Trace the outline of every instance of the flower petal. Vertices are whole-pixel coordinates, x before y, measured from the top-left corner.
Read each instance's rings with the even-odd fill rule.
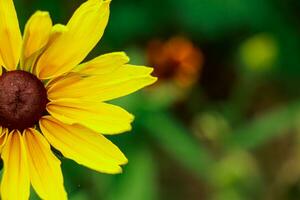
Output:
[[[72,159],[80,164],[84,165],[90,168],[100,172],[109,173],[120,173],[122,170],[120,165],[127,163],[127,159],[124,155],[116,146],[103,136],[91,130],[79,125],[68,125],[62,123],[50,116],[45,116],[40,121],[40,125],[42,132],[52,146],[59,150],[65,157]]]
[[[103,34],[108,21],[109,15],[109,7],[110,1],[94,0],[89,0],[84,3],[77,9],[67,25],[67,31],[62,34],[58,37],[56,41],[51,44],[45,51],[40,58],[37,63],[37,70],[38,76],[42,79],[49,79],[63,74],[70,71],[73,68],[80,63],[95,46],[101,38]]]
[[[84,75],[94,75],[105,74],[113,72],[116,69],[129,62],[129,57],[123,52],[113,52],[115,53],[110,53],[99,56],[87,62],[80,65],[74,69],[74,71]]]
[[[68,30],[66,26],[61,24],[56,24],[53,26],[52,27],[48,43],[47,42],[47,47],[51,46],[58,38]]]
[[[8,133],[8,129],[6,128],[1,127],[0,130],[1,128],[0,135],[0,152],[2,152],[2,150],[5,144],[6,144]]]
[[[3,69],[2,68],[4,65],[3,58],[2,60],[1,54],[0,52],[0,76],[2,73]]]
[[[26,200],[29,198],[30,186],[30,181],[28,171],[26,152],[24,145],[24,142],[21,135],[19,131],[14,130],[9,134],[6,145],[4,146],[3,151],[1,155],[4,163],[4,167],[2,180],[1,185],[1,199],[6,200]]]
[[[15,9],[14,4],[12,0],[1,0],[0,3],[0,53],[3,60],[4,66],[7,70],[15,70],[19,61],[21,51],[22,39],[17,16]]]
[[[55,118],[67,124],[73,124],[77,123],[85,126],[97,132],[105,134],[115,134],[120,133],[131,130],[131,122],[133,121],[134,117],[126,111],[120,107],[108,104],[102,102],[90,101],[79,101],[75,99],[63,99],[59,100],[50,102],[47,106],[47,111]]]
[[[62,87],[66,85],[74,84],[82,80],[83,78],[80,74],[76,73],[69,73],[68,75],[64,76],[60,76],[56,78],[52,79],[45,84],[46,89],[47,88],[51,88],[50,87],[58,82],[60,83],[57,87],[57,88]]]
[[[88,77],[81,80],[72,84],[66,84],[58,81],[54,84],[49,85],[47,89],[48,91],[48,98],[52,100],[56,100],[62,98],[73,98],[92,99],[101,101],[105,101],[121,97],[127,95],[155,82],[158,79],[150,75],[154,68],[145,67],[141,66],[125,65],[111,72],[111,73]]]
[[[26,129],[23,133],[27,155],[28,161],[29,173],[31,182],[35,190],[42,199],[53,200],[62,200],[67,199],[67,195],[64,188],[63,183],[63,178],[60,166],[60,161],[55,157],[51,151],[49,143],[46,140],[39,132],[33,129]]]
[[[49,39],[52,27],[52,21],[48,12],[37,11],[36,13],[32,15],[30,19],[28,21],[25,27],[23,43],[21,59],[20,65],[22,70],[30,71],[32,66],[40,53],[42,48],[45,47]]]

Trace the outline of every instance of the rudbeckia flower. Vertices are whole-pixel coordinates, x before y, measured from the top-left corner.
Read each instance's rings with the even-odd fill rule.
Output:
[[[158,77],[160,81],[169,81],[175,83],[175,85],[183,89],[187,89],[194,85],[200,76],[204,60],[201,50],[197,47],[187,38],[179,36],[176,36],[166,41],[162,41],[157,39],[150,41],[147,49],[147,53],[148,63],[153,66],[155,66],[154,75]]]
[[[62,200],[67,198],[63,183],[60,161],[51,151],[51,147],[60,151],[62,155],[96,171],[113,174],[122,172],[121,166],[127,163],[127,159],[120,150],[103,135],[111,135],[129,131],[133,120],[133,116],[120,107],[106,103],[110,100],[127,95],[155,82],[157,78],[151,77],[152,68],[130,65],[128,56],[122,52],[111,53],[99,56],[87,62],[83,62],[87,55],[99,41],[103,34],[108,21],[110,1],[96,0],[88,0],[79,7],[66,25],[57,24],[53,25],[48,12],[37,11],[26,24],[23,37],[20,31],[16,12],[12,0],[0,0],[0,64],[4,68],[0,78],[0,120],[1,128],[0,141],[1,157],[3,161],[3,169],[1,187],[1,196],[3,200],[19,200],[28,199],[30,195],[30,184],[42,199]]]

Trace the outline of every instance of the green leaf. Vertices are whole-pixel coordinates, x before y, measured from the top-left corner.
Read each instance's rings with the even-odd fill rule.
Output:
[[[124,167],[124,173],[117,176],[117,180],[113,184],[110,191],[108,192],[108,196],[103,199],[112,200],[150,200],[157,199],[156,176],[156,167],[153,160],[151,155],[148,149],[141,147],[137,150],[131,155],[129,156],[130,158],[129,164]]]
[[[192,137],[191,133],[184,128],[176,119],[169,114],[165,113],[151,113],[140,120],[149,132],[152,137],[159,143],[159,145],[175,159],[188,169],[192,171],[201,178],[205,178],[208,174],[209,169],[212,164],[212,159],[209,154],[200,143],[199,143]]]
[[[225,148],[230,150],[236,148],[251,149],[263,144],[269,140],[281,134],[285,133],[284,130],[292,127],[296,122],[299,116],[300,110],[300,102],[295,102],[297,103],[290,104],[284,107],[279,108],[265,114],[257,118],[250,122],[247,122],[235,131],[226,139],[225,144]]]
[[[88,200],[89,198],[89,197],[86,192],[78,192],[78,193],[74,195],[69,197],[70,200]]]

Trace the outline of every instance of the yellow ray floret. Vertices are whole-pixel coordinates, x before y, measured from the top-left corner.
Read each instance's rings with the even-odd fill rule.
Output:
[[[1,156],[4,164],[2,181],[1,184],[1,199],[6,200],[27,200],[29,197],[30,185],[29,172],[27,163],[27,159],[26,152],[23,139],[19,131],[14,131],[9,134],[6,144],[3,149]]]
[[[56,101],[51,101],[47,106],[47,110],[54,118],[67,124],[80,124],[85,126],[97,132],[105,134],[116,134],[131,130],[131,123],[135,117],[120,107],[109,104],[96,101],[81,101],[74,99],[61,99]]]
[[[78,72],[83,75],[99,75],[104,74],[111,73],[116,69],[129,62],[129,57],[123,52],[113,52],[115,53],[110,53],[99,56],[89,61],[78,66],[74,69],[74,72]]]
[[[5,144],[6,144],[8,133],[8,129],[6,128],[0,127],[1,131],[0,132],[0,152],[2,152],[2,150]]]
[[[0,3],[0,53],[3,60],[4,67],[8,70],[15,70],[18,64],[20,56],[22,43],[22,38],[16,13],[13,2],[12,0],[1,0]]]
[[[90,168],[101,172],[108,173],[120,173],[122,170],[120,166],[127,163],[127,160],[123,153],[112,143],[100,134],[83,127],[79,125],[68,125],[61,122],[57,120],[50,116],[45,116],[40,121],[40,126],[43,133],[47,140],[66,157],[74,160],[80,164],[84,165]]]
[[[3,68],[2,68],[4,65],[1,55],[1,52],[0,54],[0,75],[2,75]]]
[[[20,62],[20,68],[26,71],[31,71],[31,67],[32,67],[40,52],[46,45],[49,39],[52,27],[52,21],[48,12],[37,11],[28,21],[25,27],[23,42],[22,52]]]
[[[42,199],[53,200],[62,200],[67,199],[67,196],[63,186],[63,178],[60,166],[60,161],[55,157],[51,151],[49,143],[46,140],[37,130],[32,129],[28,129],[23,132],[22,138],[23,136],[27,154],[30,179],[32,186]]]
[[[47,79],[51,78],[56,77],[69,71],[80,63],[95,46],[99,41],[103,34],[109,17],[109,7],[110,1],[89,0],[78,8],[66,26],[67,27],[67,31],[60,35],[45,51],[42,55],[37,63],[37,75],[42,79]]]
[[[148,67],[140,66],[128,65],[128,64],[117,68],[110,73],[100,74],[95,76],[91,76],[80,80],[81,81],[74,82],[74,84],[64,84],[67,82],[58,81],[48,86],[48,98],[52,100],[57,100],[63,98],[73,98],[90,99],[94,99],[100,101],[106,101],[121,97],[127,95],[155,82],[157,78],[151,76],[153,69]],[[66,79],[70,81],[71,79],[75,80],[74,76]],[[110,68],[108,64],[106,68]]]

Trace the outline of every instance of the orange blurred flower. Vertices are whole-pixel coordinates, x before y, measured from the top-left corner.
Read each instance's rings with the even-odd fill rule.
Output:
[[[191,41],[186,38],[182,37],[174,37],[169,40],[164,42],[160,40],[154,40],[150,42],[147,49],[147,53],[148,63],[152,66],[154,66],[154,74],[158,77],[160,81],[169,80],[174,81],[178,85],[182,87],[188,87],[193,85],[197,80],[201,71],[203,63],[203,56],[199,48],[195,47],[195,46]]]

